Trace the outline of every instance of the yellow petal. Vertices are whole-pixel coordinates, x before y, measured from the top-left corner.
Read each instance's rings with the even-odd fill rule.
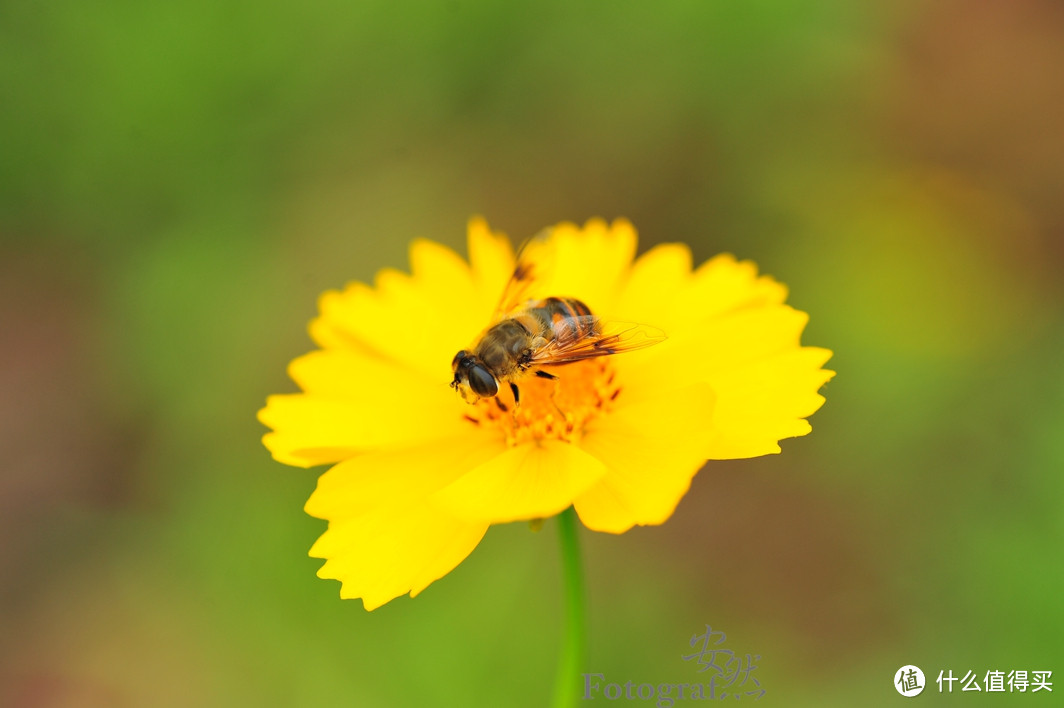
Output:
[[[408,591],[412,596],[454,568],[472,551],[486,530],[488,523],[459,520],[426,502],[426,496],[486,460],[501,453],[505,446],[500,436],[467,425],[463,435],[412,447],[365,454],[339,463],[319,478],[318,486],[305,506],[309,514],[330,520],[329,528],[312,548],[310,555],[328,559],[318,576],[342,580],[341,598],[361,597],[368,611]]]
[[[304,507],[309,515],[334,521],[362,514],[376,507],[391,505],[398,501],[416,503],[506,450],[503,438],[494,431],[485,431],[467,424],[461,435],[424,443],[406,448],[368,453],[341,462],[320,476],[316,489]]]
[[[331,398],[364,402],[373,406],[379,401],[385,403],[399,399],[408,405],[411,399],[429,396],[434,404],[447,400],[447,385],[439,385],[439,381],[420,372],[408,369],[393,361],[351,349],[315,350],[297,358],[289,364],[287,372],[303,392]]]
[[[276,459],[287,464],[310,466],[344,459],[359,451],[449,437],[460,433],[470,427],[461,417],[463,404],[443,381],[433,382],[418,372],[412,372],[392,361],[370,356],[353,349],[328,349],[314,352],[294,360],[289,367],[290,376],[308,393],[270,396],[258,416],[260,421],[275,431],[264,436],[263,442]]]
[[[709,450],[710,459],[745,458],[780,452],[778,440],[807,434],[812,428],[804,419],[816,411],[825,400],[817,391],[835,372],[820,368],[833,354],[828,350],[812,347],[788,350],[714,376],[712,384],[718,400],[713,420],[714,433]]]
[[[414,503],[376,508],[366,513],[330,524],[328,529],[311,548],[310,556],[329,559],[318,571],[318,577],[341,580],[341,598],[362,598],[365,610],[371,610],[403,594],[416,595],[431,583],[449,572],[470,554],[486,532],[488,524],[457,520],[422,500]]]
[[[543,297],[550,296],[573,297],[580,299],[596,313],[613,312],[620,287],[626,278],[636,249],[637,240],[635,231],[629,222],[619,219],[608,225],[601,218],[588,221],[582,229],[570,223],[558,224],[551,231],[554,261],[551,267],[549,280],[536,295]]]
[[[468,264],[455,252],[442,244],[423,238],[419,238],[412,241],[409,252],[412,273],[411,278],[422,292],[451,293],[460,300],[472,297],[474,293],[472,275]]]
[[[617,357],[615,363],[630,398],[637,400],[655,395],[657,391],[691,381],[716,381],[734,369],[773,355],[798,348],[801,332],[809,318],[806,314],[784,305],[744,308],[698,323],[681,323],[667,333],[668,340],[647,349]]]
[[[276,461],[294,466],[309,467],[345,459],[366,446],[368,441],[358,428],[345,425],[344,420],[357,419],[359,408],[352,404],[307,396],[302,394],[269,395],[266,407],[257,412],[259,421],[276,431],[263,435],[262,442]]]
[[[484,326],[491,305],[473,306],[480,302],[469,266],[449,248],[424,240],[418,240],[411,247],[412,276],[387,268],[378,274],[375,288],[354,282],[341,291],[328,291],[319,300],[320,316],[310,324],[311,337],[324,348],[352,348],[394,361],[409,369],[417,371],[446,383],[450,377],[449,365],[455,353],[466,346]]]
[[[776,302],[787,293],[774,281],[757,277],[752,264],[737,263],[729,257],[718,257],[702,268],[702,285],[689,288],[688,293],[713,282],[719,299],[706,303],[705,309],[715,314],[697,321],[693,314],[689,323],[677,322],[665,343],[617,359],[616,367],[630,399],[643,400],[686,379],[710,383],[718,401],[713,420],[714,437],[707,455],[712,459],[744,458],[779,452],[780,439],[807,434],[812,428],[804,418],[812,414],[824,401],[817,391],[834,373],[819,368],[832,355],[826,350],[800,347],[800,337],[809,317],[804,313]]]
[[[660,524],[669,518],[690,484],[692,478],[705,462],[707,442],[710,438],[715,395],[707,384],[698,383],[664,393],[658,397],[620,408],[595,421],[581,441],[581,447],[606,465],[607,471],[604,477],[574,501],[583,524],[594,530],[620,534],[634,525]]]
[[[687,336],[677,337],[677,342],[685,344],[684,361],[685,371],[717,373],[746,365],[781,352],[795,349],[799,346],[800,336],[809,319],[807,314],[785,305],[772,305],[741,309],[704,322]]]
[[[738,261],[730,254],[721,254],[705,262],[695,271],[688,296],[690,302],[695,308],[695,314],[705,318],[717,316],[737,309],[782,304],[787,297],[787,288],[768,276],[758,276],[756,265],[751,261]]]
[[[606,473],[603,464],[572,444],[549,439],[534,443],[518,445],[486,462],[436,493],[431,499],[441,508],[464,519],[497,523],[552,516],[570,506],[575,498]]]
[[[786,287],[767,276],[758,276],[756,265],[750,261],[739,262],[730,254],[719,255],[704,263],[692,273],[690,252],[685,244],[662,244],[650,250],[636,261],[619,300],[617,317],[655,325],[665,331],[670,337],[687,329],[700,327],[704,323],[739,311],[783,304],[787,294]]]
[[[482,326],[486,327],[493,312],[514,269],[514,253],[510,241],[504,234],[491,232],[484,218],[476,217],[470,221],[468,228],[468,247],[473,276],[478,292],[476,302],[469,304],[478,308],[483,314],[483,322]]]
[[[605,316],[643,324],[650,324],[667,332],[675,331],[678,326],[690,326],[688,309],[692,306],[687,292],[691,279],[691,253],[689,248],[682,244],[660,244],[637,259],[632,268],[628,280],[618,298],[615,311],[601,313]]]

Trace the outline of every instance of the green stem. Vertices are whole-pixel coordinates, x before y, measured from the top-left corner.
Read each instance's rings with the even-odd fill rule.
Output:
[[[586,601],[578,534],[577,514],[572,506],[558,515],[558,533],[560,541],[565,597],[565,632],[557,671],[553,706],[557,708],[569,708],[577,703],[580,692],[579,677],[586,658]]]

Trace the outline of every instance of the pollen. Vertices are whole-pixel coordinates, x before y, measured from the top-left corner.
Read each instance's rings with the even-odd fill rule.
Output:
[[[621,394],[622,389],[615,379],[615,372],[607,358],[599,358],[551,368],[549,372],[558,378],[552,380],[529,375],[516,382],[520,391],[520,404],[516,405],[507,385],[496,397],[481,399],[464,416],[474,424],[497,427],[504,436],[509,446],[551,439],[577,443],[588,422],[609,410]]]

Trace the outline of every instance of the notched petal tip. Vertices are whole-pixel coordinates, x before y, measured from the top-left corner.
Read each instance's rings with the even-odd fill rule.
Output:
[[[604,218],[596,216],[586,220],[582,229],[585,234],[605,234],[611,231],[611,224],[607,222]]]
[[[409,248],[409,255],[412,273],[416,276],[427,271],[440,268],[455,269],[461,271],[466,269],[466,263],[454,250],[440,243],[420,237],[413,240]]]
[[[478,217],[470,221],[467,237],[467,246],[472,274],[478,290],[479,308],[489,312],[499,297],[514,268],[514,250],[509,238],[503,232],[492,232],[486,221]]]
[[[695,270],[694,277],[696,285],[694,293],[696,298],[708,303],[715,303],[714,310],[723,312],[737,305],[758,305],[781,304],[787,299],[788,288],[771,276],[760,274],[757,264],[751,260],[738,260],[732,253],[722,253],[706,261]]]
[[[466,558],[479,543],[487,529],[487,524],[463,522],[443,514],[424,503],[412,503],[375,509],[354,518],[330,523],[328,528],[311,549],[310,556],[327,558],[317,573],[318,577],[341,580],[340,597],[346,599],[362,598],[365,609],[372,610],[401,595],[416,595],[433,582],[447,574]]]
[[[275,461],[287,465],[306,469],[314,466],[320,463],[316,463],[312,460],[300,457],[285,449],[283,445],[278,443],[276,433],[270,432],[262,436],[261,441]]]
[[[607,472],[601,480],[575,500],[576,509],[584,524],[594,530],[620,534],[635,525],[654,525],[666,522],[688,489],[692,478],[705,463],[715,399],[715,395],[707,383],[693,383],[681,388],[660,392],[654,397],[617,409],[587,432],[583,446],[607,467]]]

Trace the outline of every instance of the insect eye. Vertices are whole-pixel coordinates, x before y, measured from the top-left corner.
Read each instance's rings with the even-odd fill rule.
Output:
[[[462,360],[469,356],[467,350],[460,350],[455,356],[452,361],[452,369],[455,370],[457,369]]]
[[[476,394],[482,397],[490,397],[495,396],[498,392],[498,385],[495,379],[483,366],[478,365],[474,365],[468,369],[468,377],[469,385]]]

